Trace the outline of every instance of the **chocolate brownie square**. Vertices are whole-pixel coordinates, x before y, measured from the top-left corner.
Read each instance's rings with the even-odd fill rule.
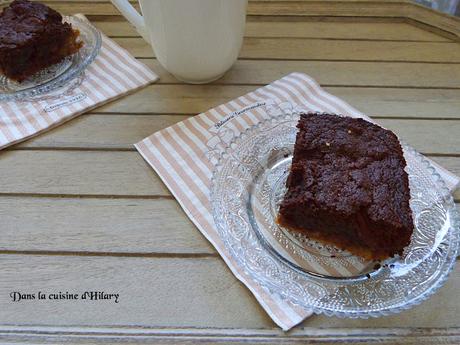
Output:
[[[41,3],[24,0],[15,0],[0,13],[0,73],[11,79],[20,82],[37,72],[61,61],[66,57],[78,51],[83,43],[77,40],[79,32],[73,29],[69,23],[63,23],[61,14]]]
[[[414,227],[411,210],[409,204],[410,196],[408,176],[404,168],[406,164],[398,137],[392,132],[365,120],[328,114],[318,114],[308,113],[300,116],[291,169],[287,181],[287,191],[280,205],[277,222],[291,231],[299,232],[310,238],[326,243],[331,244],[367,259],[383,259],[402,253],[404,248],[409,244]]]

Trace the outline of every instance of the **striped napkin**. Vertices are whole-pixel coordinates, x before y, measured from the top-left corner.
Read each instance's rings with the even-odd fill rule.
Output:
[[[102,46],[99,54],[94,61],[79,78],[75,79],[63,88],[53,91],[49,94],[41,95],[31,100],[23,101],[14,101],[0,102],[0,149],[19,142],[57,126],[89,110],[141,88],[157,80],[158,76],[143,64],[138,61],[122,48],[106,36],[102,34]],[[81,19],[85,19],[84,15],[75,15]]]
[[[330,112],[355,117],[369,118],[343,101],[325,91],[310,77],[301,73],[293,73],[266,86],[153,134],[135,145],[138,151],[159,175],[183,208],[187,215],[214,246],[237,278],[247,286],[274,321],[284,330],[288,330],[312,314],[311,311],[292,304],[289,300],[266,290],[256,284],[252,277],[237,264],[223,243],[214,224],[209,197],[212,172],[218,156],[228,142],[224,135],[216,136],[217,128],[230,130],[229,137],[237,135],[249,127],[270,117],[270,104],[276,104],[280,107],[296,104],[309,111]],[[434,165],[452,191],[458,186],[460,179],[440,166]]]

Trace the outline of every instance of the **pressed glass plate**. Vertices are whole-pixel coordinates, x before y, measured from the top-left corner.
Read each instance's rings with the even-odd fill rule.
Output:
[[[382,262],[370,262],[334,247],[323,245],[304,236],[293,235],[276,224],[275,220],[280,202],[283,197],[297,131],[298,112],[292,111],[259,123],[232,140],[221,156],[214,170],[211,192],[211,199],[214,220],[222,239],[234,258],[255,281],[268,290],[295,304],[311,309],[315,312],[345,317],[360,317],[379,316],[401,311],[421,302],[436,291],[446,279],[455,262],[459,240],[459,220],[453,199],[440,176],[426,159],[404,143],[402,145],[407,165],[411,195],[410,205],[414,215],[415,229],[410,244],[401,256]]]
[[[19,83],[7,78],[0,74],[0,101],[18,100],[23,101],[27,101],[39,96],[67,86],[80,77],[89,64],[95,59],[99,52],[101,45],[101,33],[88,22],[79,18],[70,16],[64,16],[63,21],[71,24],[73,28],[80,31],[79,39],[83,41],[83,45],[78,52],[68,57],[56,64],[42,70],[25,80]]]

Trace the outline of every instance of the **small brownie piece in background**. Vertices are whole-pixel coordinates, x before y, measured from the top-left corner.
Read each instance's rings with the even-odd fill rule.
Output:
[[[69,23],[63,23],[61,14],[41,3],[24,0],[15,0],[0,13],[0,73],[11,79],[20,82],[37,72],[61,61],[67,56],[72,55],[80,49],[83,43],[78,40],[79,32],[73,29]]]
[[[398,138],[394,133],[362,119],[357,119],[328,114],[309,114],[301,114],[299,122],[291,169],[287,181],[287,191],[280,206],[277,222],[291,231],[302,233],[308,237],[341,248],[368,259],[383,259],[402,253],[404,248],[409,244],[414,227],[412,213],[409,204],[410,196],[408,176],[404,169],[406,164]]]

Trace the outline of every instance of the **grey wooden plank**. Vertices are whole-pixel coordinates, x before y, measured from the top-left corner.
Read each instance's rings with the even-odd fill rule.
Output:
[[[382,40],[428,41],[448,41],[446,38],[406,23],[384,22],[378,22],[375,20],[371,22],[329,21],[321,21],[310,18],[301,21],[295,20],[295,17],[284,17],[280,18],[272,17],[270,21],[264,18],[248,16],[247,19],[245,36],[249,37],[308,38],[316,38]],[[139,37],[137,31],[122,16],[114,17],[98,18],[94,20],[90,17],[91,23],[108,36]]]
[[[46,147],[53,148],[106,148],[130,150],[134,150],[134,144],[155,132],[170,126],[187,118],[187,115],[158,115],[154,116],[129,114],[130,115],[83,115],[50,131],[12,147],[9,149],[22,148],[41,148]]]
[[[203,256],[216,256],[217,252],[187,217],[175,200],[162,198],[156,199],[69,198],[31,197],[14,197],[0,196],[0,218],[2,222],[2,234],[0,242],[0,253],[62,253],[80,255],[102,255],[151,257],[164,256],[190,257]]]
[[[86,199],[72,198],[0,197],[0,218],[2,222],[2,235],[0,241],[0,251],[52,252],[87,253],[112,253],[118,255],[133,254],[142,255],[171,254],[205,254],[214,255],[215,251],[187,217],[175,200],[169,199],[120,199],[102,198]]]
[[[2,179],[0,179],[0,194],[18,194],[67,195],[129,197],[146,197],[169,196],[169,193],[159,178],[137,152],[87,151],[9,151],[0,155],[0,169],[2,173]],[[435,157],[440,163],[455,174],[460,175],[460,157]],[[460,196],[458,191],[456,197]]]
[[[0,328],[0,341],[5,344],[16,344],[20,342],[38,344],[79,344],[84,345],[95,344],[99,342],[110,342],[120,344],[188,344],[192,342],[198,344],[234,344],[235,342],[265,344],[303,344],[307,341],[311,343],[318,342],[325,345],[349,343],[390,345],[399,344],[448,344],[457,345],[459,341],[458,328],[403,328],[405,327],[372,329],[366,328],[335,328],[331,329],[319,328],[313,328],[295,329],[289,332],[273,329],[252,329],[180,328],[116,327],[31,327],[21,326],[11,327],[5,326]]]
[[[460,67],[455,64],[416,63],[381,62],[324,61],[312,61],[250,60],[238,60],[232,68],[220,79],[212,83],[213,85],[220,84],[245,84],[262,85],[267,84],[292,72],[301,72],[306,73],[317,79],[322,84],[330,85],[359,86],[430,87],[459,88]],[[166,71],[156,59],[139,59],[156,72],[160,77],[158,84],[172,83],[183,84]],[[434,96],[437,91],[431,91]]]
[[[0,325],[12,325],[94,326],[178,327],[268,329],[276,327],[246,288],[234,278],[221,259],[215,258],[185,259],[171,258],[126,258],[74,256],[2,255],[0,270],[0,307],[9,313],[0,313]],[[456,298],[458,281],[460,276],[458,266],[444,287],[434,296],[419,306],[394,316],[365,320],[329,318],[324,316],[315,316],[306,320],[300,327],[372,328],[393,327],[458,327],[458,313],[460,300]],[[119,293],[119,304],[112,301],[27,300],[13,303],[9,295],[13,291],[32,293],[40,291],[45,293],[66,292],[104,291],[108,293]]]
[[[135,152],[49,151],[39,151],[17,152],[11,151],[0,154],[0,164],[3,177],[0,183],[0,189],[2,193],[33,193],[83,195],[129,195],[148,196],[169,195],[166,188],[151,168],[147,166],[141,156]]]
[[[246,37],[243,42],[239,57],[253,59],[272,59],[283,60],[287,59],[306,60],[343,60],[366,61],[392,61],[460,63],[460,45],[454,42],[410,42],[376,41],[330,40],[325,41],[314,39],[302,39],[282,38],[284,39]],[[135,57],[151,58],[155,56],[151,46],[141,38],[126,37],[128,38],[114,38],[115,42],[127,50]]]
[[[352,105],[371,115],[394,117],[422,117],[459,118],[460,100],[460,90],[442,89],[419,89],[367,87],[325,87],[326,91],[347,101]],[[129,113],[140,114],[145,113],[174,114],[196,114],[255,90],[259,86],[251,85],[152,85],[133,94],[93,110],[97,113]],[[268,83],[281,76],[274,76]],[[259,77],[254,76],[253,81],[257,81]],[[231,79],[231,70],[227,76]],[[355,78],[359,79],[359,72]]]
[[[97,148],[120,149],[133,149],[133,144],[158,131],[186,118],[186,116],[160,116],[157,122],[157,116],[129,114],[131,115],[96,115],[84,116],[43,135],[37,137],[17,147],[22,148],[35,148],[39,147],[58,148]],[[437,154],[456,154],[460,145],[460,120],[432,120],[388,119],[375,119],[383,126],[394,131],[404,140],[422,152]],[[0,155],[0,165],[2,164]]]

